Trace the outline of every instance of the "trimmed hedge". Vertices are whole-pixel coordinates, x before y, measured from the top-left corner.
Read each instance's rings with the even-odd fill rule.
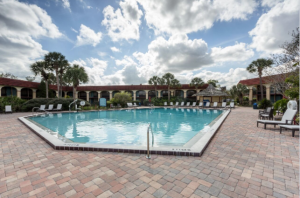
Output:
[[[50,101],[54,99],[52,98],[35,98],[37,99],[33,99],[29,100],[22,105],[22,110],[25,111],[33,111],[31,110],[35,107],[40,107],[40,105],[44,105],[48,103]],[[48,108],[48,106],[45,107]]]
[[[56,99],[51,99],[47,104],[47,106],[51,104],[53,104],[55,109],[57,106],[57,104],[62,104],[62,110],[69,110],[69,104],[75,100],[72,98],[54,98]],[[90,103],[86,101],[81,99],[77,99],[77,102],[76,103],[79,108],[79,106],[81,101],[85,101],[85,106],[91,106],[91,104]],[[75,109],[74,108],[74,105],[72,104],[71,108]]]
[[[57,104],[62,104],[62,110],[69,110],[69,104],[75,100],[72,98],[36,98],[37,99],[33,99],[29,100],[22,105],[22,110],[25,111],[32,111],[33,107],[40,107],[40,105],[46,105],[46,107],[47,109],[50,104],[53,104],[55,109],[57,106]],[[79,107],[80,102],[84,100],[78,99],[76,103]],[[85,106],[90,106],[90,103],[86,101],[85,102]],[[72,105],[72,108],[74,108],[74,105]]]

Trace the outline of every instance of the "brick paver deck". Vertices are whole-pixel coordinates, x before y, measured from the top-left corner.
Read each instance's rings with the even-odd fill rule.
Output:
[[[0,191],[1,197],[127,197],[252,197],[299,197],[299,136],[297,131],[294,139],[290,131],[284,131],[280,135],[278,126],[276,130],[270,125],[266,131],[262,127],[256,128],[257,111],[247,108],[238,108],[233,110],[208,147],[202,157],[152,156],[152,160],[147,160],[144,155],[95,152],[65,151],[56,151],[23,125],[17,118],[29,113],[0,114]]]

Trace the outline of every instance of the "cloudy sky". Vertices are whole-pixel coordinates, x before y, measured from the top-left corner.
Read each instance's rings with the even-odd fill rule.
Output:
[[[267,57],[272,53],[281,53],[280,44],[291,39],[290,35],[299,25],[299,0],[213,0],[123,0],[119,1],[103,0],[45,0],[41,1],[33,0],[24,1],[6,0],[0,0],[0,72],[9,72],[21,78],[34,75],[30,72],[29,65],[37,60],[41,60],[46,53],[55,51],[63,54],[70,63],[75,63],[84,66],[90,77],[90,84],[146,84],[149,78],[154,75],[160,76],[167,72],[174,73],[176,78],[182,83],[189,83],[193,77],[200,77],[205,81],[212,79],[218,80],[222,86],[231,86],[240,80],[255,77],[244,69],[254,60],[261,57]]]

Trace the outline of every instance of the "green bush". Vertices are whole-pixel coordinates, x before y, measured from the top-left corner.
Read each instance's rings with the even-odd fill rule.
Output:
[[[72,98],[54,98],[56,99],[51,99],[47,104],[48,107],[51,104],[55,105],[54,106],[54,108],[56,108],[58,104],[62,104],[62,110],[69,110],[69,105],[75,100]],[[85,102],[85,106],[83,107],[90,106],[91,106],[89,102],[86,101],[81,99],[77,99],[77,102],[76,103],[78,108],[80,106],[80,102],[83,101]],[[73,103],[71,107],[73,110],[75,106]]]
[[[12,106],[12,110],[15,112],[17,111],[21,111],[22,109],[22,105],[27,101],[22,99],[21,99],[15,96],[9,96],[7,97],[0,97],[0,110],[3,111],[5,110],[5,106],[7,105],[11,105]]]
[[[110,100],[111,104],[115,105],[115,106],[119,104],[123,107],[125,107],[127,103],[132,101],[132,98],[130,93],[126,93],[122,92],[124,93],[116,93],[112,99]]]
[[[283,99],[276,101],[274,104],[274,115],[276,115],[276,111],[279,111],[283,113],[287,110],[287,105],[289,100],[285,99]]]
[[[258,105],[258,108],[261,109],[266,109],[268,107],[272,107],[272,102],[270,100],[264,99],[260,101]]]
[[[25,102],[22,106],[22,110],[25,111],[33,111],[31,110],[35,107],[40,107],[40,105],[45,105],[50,101],[54,99],[52,98],[35,98],[37,99],[32,99]]]

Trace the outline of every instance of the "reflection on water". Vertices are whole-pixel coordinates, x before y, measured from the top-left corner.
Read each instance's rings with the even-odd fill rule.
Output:
[[[200,110],[178,109],[174,110],[172,109],[163,108],[159,109],[148,109],[132,110],[110,111],[87,112],[54,114],[50,117],[33,117],[32,120],[73,141],[73,142],[84,143],[122,144],[146,145],[146,133],[149,123],[151,123],[151,127],[154,134],[154,146],[161,145],[182,145],[189,141],[193,136],[203,129],[207,129],[210,122],[223,112],[219,110]]]

